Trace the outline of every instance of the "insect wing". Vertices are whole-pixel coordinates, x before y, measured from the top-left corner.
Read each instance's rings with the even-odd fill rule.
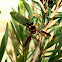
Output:
[[[50,34],[42,30],[36,29],[41,35],[45,36],[47,34],[48,36],[52,36]]]
[[[40,31],[41,35],[42,33],[44,37],[45,35],[46,33],[48,36],[52,36],[50,34],[44,31]]]
[[[19,23],[23,25],[26,25],[26,23],[29,23],[29,20],[22,15],[16,12],[10,12],[12,18]]]

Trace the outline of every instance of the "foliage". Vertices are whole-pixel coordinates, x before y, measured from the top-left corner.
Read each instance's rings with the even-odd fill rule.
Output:
[[[0,47],[0,62],[2,60],[6,47],[8,39],[8,24],[7,22],[5,33],[2,39]]]
[[[45,62],[61,62],[62,60],[62,48],[61,50],[62,44],[62,25],[60,25],[62,21],[62,12],[57,12],[57,11],[61,6],[61,0],[57,0],[56,2],[56,0],[52,0],[52,2],[53,4],[50,3],[51,0],[46,1],[48,0],[43,1],[45,0],[41,0],[41,4],[38,2],[33,0],[31,1],[35,3],[33,4],[35,4],[41,9],[36,9],[40,11],[40,13],[34,11],[30,8],[29,4],[26,3],[25,0],[22,0],[23,4],[27,11],[29,18],[26,18],[26,16],[23,16],[21,12],[23,9],[24,8],[21,8],[18,4],[18,12],[14,11],[14,9],[11,13],[10,11],[11,18],[12,16],[12,21],[10,21],[11,27],[12,27],[9,33],[9,35],[12,40],[13,45],[14,49],[15,58],[16,58],[15,62],[42,62],[40,61]],[[31,21],[35,24],[36,30],[37,30],[35,34],[33,34],[29,31],[29,27],[26,25]],[[10,50],[9,53],[7,50],[7,54],[8,54],[11,61],[14,62],[13,58],[12,60],[13,54],[12,56],[13,51],[12,54]],[[2,41],[2,43],[5,38],[6,38],[6,45],[7,43],[7,39],[6,37],[8,37],[7,33],[7,29],[6,31],[6,36],[5,34]],[[55,9],[52,11],[51,11],[54,5],[56,5]],[[49,34],[46,33],[48,32]],[[53,25],[52,23],[53,21]],[[45,31],[42,31],[43,30]],[[35,45],[32,45],[33,44]]]

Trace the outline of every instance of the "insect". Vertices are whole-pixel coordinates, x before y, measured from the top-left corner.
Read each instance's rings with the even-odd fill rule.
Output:
[[[30,34],[35,34],[36,32],[37,31],[44,36],[47,34],[48,36],[52,36],[50,34],[44,31],[37,29],[32,21],[28,21],[30,20],[26,18],[22,15],[16,12],[12,12],[10,13],[13,19],[17,20],[17,22],[22,23],[20,24],[24,25],[30,29],[28,30],[32,33]],[[25,43],[25,47],[26,45],[29,41],[30,39],[31,41],[31,35],[29,35],[29,37],[28,35]]]
[[[36,32],[36,28],[32,21],[31,21],[25,25],[28,27],[29,27],[29,31],[33,34],[37,33]]]
[[[36,29],[36,28],[32,21],[28,22],[30,23],[26,23],[26,26],[29,27],[29,31],[32,33],[30,34],[35,34],[37,30],[41,35],[45,36],[47,33],[48,36],[52,36],[50,34],[44,31],[40,30],[40,31]],[[26,46],[31,39],[31,35],[29,37],[28,35],[25,43],[25,48]]]
[[[29,31],[33,34],[37,33],[35,32],[37,31],[44,36],[46,33],[48,36],[52,36],[50,34],[44,31],[40,30],[40,31],[37,29],[36,28],[32,21],[28,22],[30,23],[26,23],[26,26],[29,27]]]

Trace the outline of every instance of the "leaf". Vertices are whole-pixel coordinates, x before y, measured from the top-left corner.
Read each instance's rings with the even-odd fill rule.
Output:
[[[33,39],[34,44],[35,48],[37,46],[37,42],[36,39]]]
[[[38,62],[41,62],[42,61],[41,56],[42,55],[39,55]]]
[[[62,62],[62,59],[58,60],[55,62]]]
[[[29,46],[29,44],[31,40],[31,34],[29,37],[28,35],[25,43],[25,48],[28,44]]]
[[[54,38],[61,34],[62,30],[62,26],[60,27],[55,30],[53,38]]]
[[[62,18],[59,18],[58,22],[57,20],[57,25],[59,25],[62,20]]]
[[[0,13],[1,15],[1,10]]]
[[[32,1],[36,4],[41,8],[41,5],[37,2],[33,0]]]
[[[47,9],[50,16],[51,12],[51,11],[47,4],[46,0],[45,1],[46,9]]]
[[[0,61],[1,61],[5,51],[8,39],[8,24],[7,22],[5,33],[2,39],[0,50]]]
[[[43,28],[44,24],[45,21],[43,19],[40,27],[41,30]]]
[[[57,26],[59,25],[55,24],[48,28],[49,29],[53,29],[51,28],[55,29],[59,27]]]
[[[54,62],[52,61],[56,62],[61,56],[62,55],[57,55],[54,57],[49,61],[47,62]]]
[[[23,13],[23,2],[20,0],[19,0],[18,9],[18,13],[21,14]]]
[[[46,47],[46,49],[47,49],[54,45],[56,42],[61,40],[62,38],[61,39],[62,29],[62,25],[59,29],[58,27],[54,33],[53,40],[49,43],[48,44]],[[56,32],[56,33],[55,34],[55,32]]]
[[[8,24],[7,22],[5,33],[5,45],[7,45],[8,37]]]
[[[55,17],[62,18],[62,12],[61,12],[57,14],[56,13]]]
[[[51,8],[56,4],[57,0],[56,1],[55,3],[55,0],[49,0],[48,3],[49,8],[53,9]],[[54,1],[54,2],[53,3],[53,1]]]
[[[20,41],[20,40],[17,33],[16,32],[12,22],[10,22],[13,30],[16,36],[16,37],[20,44],[21,44]]]
[[[21,62],[19,61],[24,62],[26,62],[24,60],[24,56],[22,55],[21,54],[17,60],[17,62]]]
[[[4,61],[7,62],[7,59]]]
[[[19,0],[19,4],[20,8],[19,6],[20,10],[21,15],[23,12],[23,2],[20,0]]]
[[[29,52],[29,46],[31,39],[31,34],[28,34],[24,44],[25,50],[24,49],[25,57],[26,59]]]
[[[45,53],[49,53],[54,51],[55,50],[52,50],[48,51],[43,52]]]
[[[32,52],[26,59],[27,60],[33,55],[36,49],[35,48]]]
[[[45,48],[46,49],[47,49],[53,46],[57,41],[59,37],[58,35],[57,37],[53,38],[53,40],[49,43],[48,44]]]
[[[49,62],[51,61],[58,51],[58,55],[59,53],[60,55],[57,56],[58,59],[62,56],[59,56],[62,54],[59,52],[61,52],[60,49],[62,45],[62,31],[58,38],[57,43],[55,47],[55,49],[52,54],[49,60]],[[53,59],[56,61],[57,59]],[[57,47],[58,42],[59,44]],[[56,58],[57,57],[55,57],[55,58]]]
[[[20,13],[20,8],[18,4],[18,13]]]
[[[15,9],[11,7],[12,11],[17,11]]]
[[[12,18],[19,23],[23,25],[27,25],[25,24],[29,22],[29,20],[22,15],[16,12],[10,12]]]
[[[29,16],[29,19],[30,21],[33,17],[32,12],[30,6],[24,1],[26,0],[23,0],[23,4],[24,4],[28,12]]]
[[[1,61],[4,54],[5,48],[5,35],[4,35],[1,43],[0,52],[0,61]]]
[[[13,62],[13,60],[10,55],[8,51],[6,49],[6,52],[8,56],[11,61],[12,62]]]
[[[17,32],[20,39],[23,40],[23,29],[21,25],[20,24],[20,29],[17,23],[15,22],[17,21],[12,20],[13,23],[15,27]]]
[[[20,24],[19,26],[20,31],[22,42],[24,38],[23,35],[23,28]]]
[[[40,27],[40,29],[43,28],[45,21],[45,11],[44,13],[43,9],[39,3],[33,0],[31,0],[41,8],[42,16],[42,23]]]

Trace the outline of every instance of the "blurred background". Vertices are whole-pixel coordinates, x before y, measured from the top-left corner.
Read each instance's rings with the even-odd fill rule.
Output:
[[[14,8],[17,12],[17,8],[18,6],[19,0],[0,0],[0,9],[1,13],[0,16],[0,41],[1,41],[3,36],[5,32],[6,24],[8,21],[9,23],[11,19],[10,12],[11,11],[13,10],[10,8]],[[9,47],[6,48],[10,49],[11,45],[10,38],[8,42]],[[5,54],[2,61],[3,62],[5,61],[3,60],[9,57]],[[28,2],[31,6],[31,0],[28,0]],[[62,8],[61,8],[57,11],[62,11]],[[8,61],[9,62],[10,62],[9,58]],[[53,7],[52,11],[54,9]],[[41,1],[39,1],[39,2],[40,2]],[[37,1],[38,1],[38,0],[37,0]]]
[[[6,23],[10,21],[11,19],[10,15],[10,11],[12,11],[11,7],[13,7],[16,11],[17,9],[17,5],[19,1],[20,0],[0,0],[0,12],[1,10],[0,19],[0,42],[5,31]]]
[[[9,22],[10,22],[11,19],[10,12],[11,11],[13,10],[10,8],[14,8],[17,12],[17,7],[19,0],[0,0],[0,12],[1,10],[0,19],[0,44],[2,39],[2,38],[5,32],[6,27],[6,23]],[[10,41],[10,38],[7,45],[8,47],[9,45],[8,49],[9,49],[13,46],[10,45],[12,45]],[[4,62],[5,59],[8,58],[7,54],[5,53],[7,52],[5,52],[2,62]],[[10,62],[9,58],[8,61],[9,62]]]
[[[17,8],[18,6],[19,0],[0,0],[0,12],[1,10],[0,19],[0,42],[5,31],[6,23],[10,21],[11,20],[10,11],[12,11],[11,7],[12,8],[14,8],[17,12]],[[31,0],[28,0],[29,6],[31,4]],[[60,11],[61,13],[62,9],[61,11],[62,7],[57,11]],[[54,9],[53,7],[52,11]],[[30,2],[29,3],[29,1],[30,1]],[[40,2],[41,1],[39,1],[39,2]],[[38,1],[38,0],[37,0],[37,1]]]

